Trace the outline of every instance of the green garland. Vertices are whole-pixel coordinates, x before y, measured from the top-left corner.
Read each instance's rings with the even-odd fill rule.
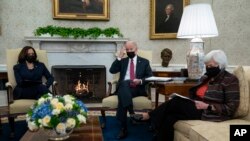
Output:
[[[88,29],[80,28],[75,28],[63,27],[48,25],[50,26],[43,27],[39,27],[34,31],[34,35],[36,36],[40,36],[44,34],[50,34],[51,36],[58,35],[65,38],[71,37],[78,38],[93,38],[95,39],[99,37],[99,36],[112,37],[115,35],[119,37],[123,37],[123,36],[118,28],[114,28],[112,27],[104,29],[103,30],[97,27],[93,27]]]

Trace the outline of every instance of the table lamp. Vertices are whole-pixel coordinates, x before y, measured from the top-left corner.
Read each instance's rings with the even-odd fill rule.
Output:
[[[192,39],[190,43],[190,48],[187,54],[187,64],[188,76],[188,80],[192,80],[197,81],[203,74],[205,70],[204,59],[204,43],[202,39],[203,38],[211,37],[215,37],[218,36],[218,32],[217,28],[213,14],[211,7],[209,4],[193,4],[185,7],[184,10],[181,20],[177,35],[177,38],[190,38]]]

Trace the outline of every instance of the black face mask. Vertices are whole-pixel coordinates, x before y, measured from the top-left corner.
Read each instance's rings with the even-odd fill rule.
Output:
[[[218,67],[212,67],[210,68],[206,68],[206,74],[204,75],[207,75],[209,77],[214,77],[218,75],[220,73],[221,69]]]
[[[36,57],[32,55],[33,56],[26,56],[26,58],[25,58],[27,62],[32,63],[36,61]]]
[[[135,52],[127,52],[127,56],[132,59],[133,57],[134,59],[135,53]]]

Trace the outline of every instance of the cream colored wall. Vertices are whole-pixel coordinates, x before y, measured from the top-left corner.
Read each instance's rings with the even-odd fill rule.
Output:
[[[0,64],[5,64],[5,48],[11,48],[22,47],[29,44],[23,40],[25,36],[33,36],[33,30],[40,26],[55,25],[59,26],[88,28],[91,27],[96,26],[104,28],[113,26],[119,28],[126,38],[137,41],[140,48],[153,50],[153,64],[161,64],[160,53],[163,48],[170,48],[173,52],[174,56],[170,63],[173,64],[185,64],[186,62],[185,55],[189,46],[189,41],[187,40],[172,39],[156,40],[149,40],[149,30],[150,0],[110,0],[110,21],[81,21],[59,20],[52,20],[52,0],[0,0],[0,23],[2,30],[2,35],[0,35]],[[250,0],[191,0],[191,3],[200,3],[202,2],[211,3],[214,12],[215,18],[219,32],[219,37],[211,39],[205,39],[205,53],[213,49],[222,49],[227,53],[230,65],[250,65],[250,27],[249,29],[250,21]]]

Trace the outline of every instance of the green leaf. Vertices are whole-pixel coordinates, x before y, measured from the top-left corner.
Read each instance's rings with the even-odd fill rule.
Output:
[[[118,28],[111,27],[104,29],[103,30],[98,27],[93,27],[88,29],[80,28],[78,28],[62,27],[49,25],[45,27],[39,27],[34,31],[34,35],[36,36],[40,36],[44,34],[48,34],[52,36],[57,35],[66,38],[72,37],[76,39],[77,38],[85,38],[87,37],[96,39],[97,38],[102,34],[106,36],[107,37],[113,37],[114,35],[118,35],[118,37],[123,37],[123,36],[120,32]]]

